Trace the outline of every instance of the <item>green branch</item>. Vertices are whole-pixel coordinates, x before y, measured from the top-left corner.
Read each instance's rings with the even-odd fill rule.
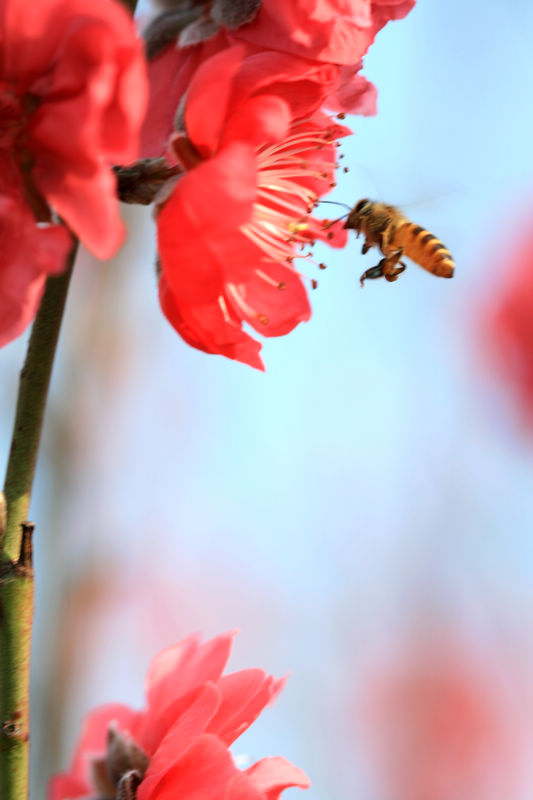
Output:
[[[0,565],[0,799],[5,800],[28,800],[29,736],[29,677],[33,603],[33,577],[31,549],[32,526],[27,522],[30,499],[51,373],[69,284],[77,248],[76,242],[69,256],[66,271],[59,276],[49,278],[31,334],[26,358],[20,377],[16,414],[4,488],[7,515],[5,525],[0,527],[1,560]]]

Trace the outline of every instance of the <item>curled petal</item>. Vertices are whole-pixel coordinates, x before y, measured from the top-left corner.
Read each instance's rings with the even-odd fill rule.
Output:
[[[223,298],[204,304],[183,303],[179,305],[165,281],[162,277],[159,286],[159,296],[162,309],[168,320],[184,340],[190,345],[207,353],[223,355],[231,359],[239,361],[264,372],[264,365],[260,357],[261,344],[243,331],[239,320],[230,314]]]
[[[277,681],[260,669],[249,669],[223,676],[219,681],[217,687],[221,694],[221,702],[217,713],[210,722],[207,731],[215,734],[228,746],[249,727],[265,707],[281,689],[285,680]]]
[[[246,774],[254,785],[267,800],[276,800],[284,789],[294,787],[305,789],[312,785],[309,779],[303,771],[281,757],[263,758],[247,770]]]
[[[341,71],[338,88],[327,98],[327,107],[333,111],[368,116],[377,114],[377,90],[375,86],[359,73],[361,63],[353,67],[343,67]]]

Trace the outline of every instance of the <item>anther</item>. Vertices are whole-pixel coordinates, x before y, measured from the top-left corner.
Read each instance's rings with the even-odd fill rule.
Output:
[[[324,270],[328,267],[327,266],[325,263],[319,263],[319,269]]]
[[[343,112],[342,112],[338,114],[337,113],[336,118],[340,120],[344,120],[346,116],[347,115]]]
[[[284,282],[280,282],[277,288],[280,290],[285,290],[286,288],[286,283]]]
[[[315,279],[311,279],[311,286],[313,290],[317,288],[318,286],[318,281]]]
[[[267,316],[266,315],[257,313],[257,318],[261,324],[265,325],[266,326],[268,324],[269,320]]]

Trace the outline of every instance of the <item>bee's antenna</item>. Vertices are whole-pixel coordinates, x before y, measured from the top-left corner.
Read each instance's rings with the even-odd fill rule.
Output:
[[[329,204],[333,204],[337,205],[342,206],[347,209],[348,209],[348,213],[346,216],[351,212],[352,208],[346,204],[341,202],[335,201],[319,200],[321,201],[317,201],[321,204],[324,203]],[[341,219],[343,218],[342,216]]]
[[[352,210],[348,205],[341,202],[333,201],[321,200],[317,202],[321,204],[323,203],[332,204],[344,207],[348,209],[347,213],[336,219],[328,222],[323,226],[325,230],[326,229],[331,227],[338,222],[348,217]]]

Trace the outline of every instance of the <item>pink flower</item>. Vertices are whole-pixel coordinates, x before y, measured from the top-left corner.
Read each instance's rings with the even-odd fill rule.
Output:
[[[259,353],[261,345],[241,329],[244,321],[266,336],[283,336],[311,315],[307,294],[293,261],[299,254],[297,248],[321,238],[336,246],[344,246],[346,237],[340,226],[328,228],[310,215],[316,200],[334,185],[336,138],[350,132],[317,110],[337,80],[338,69],[272,52],[247,55],[244,47],[234,46],[212,57],[199,68],[187,92],[184,116],[186,133],[174,136],[173,153],[187,171],[158,215],[158,239],[161,264],[160,297],[164,314],[188,343],[207,352],[218,353],[263,369]]]
[[[0,69],[0,201],[12,215],[2,223],[3,262],[0,278],[3,290],[0,308],[0,345],[20,333],[35,314],[46,275],[61,271],[71,243],[65,228],[51,222],[50,206],[99,258],[112,256],[124,236],[115,195],[115,182],[109,164],[129,162],[137,156],[139,130],[145,109],[147,89],[141,47],[130,18],[120,5],[106,0],[44,0],[32,7],[20,0],[0,0],[2,65]]]
[[[284,680],[276,680],[258,668],[222,675],[229,656],[233,634],[227,632],[201,645],[194,635],[161,652],[152,662],[146,678],[146,711],[135,712],[124,705],[111,704],[97,709],[88,716],[69,772],[53,777],[48,800],[103,799],[124,797],[147,800],[277,800],[283,789],[293,786],[308,788],[309,781],[303,772],[281,758],[265,758],[243,771],[237,768],[228,749],[232,742],[251,725],[266,705],[272,701],[283,686]]]
[[[482,343],[483,348],[487,348],[497,370],[513,389],[528,425],[533,424],[533,291],[532,287],[533,273],[533,235],[529,233],[518,238],[518,246],[507,260],[503,285],[492,296],[490,308],[485,312],[483,320]]]
[[[487,659],[487,654],[476,653],[471,644],[439,631],[433,637],[425,630],[413,640],[407,641],[401,654],[388,654],[383,664],[373,665],[371,684],[365,686],[365,701],[371,703],[371,730],[364,733],[366,741],[374,739],[377,772],[387,795],[398,800],[458,800],[469,796],[485,800],[499,800],[503,795],[516,796],[525,744],[523,722],[497,664]]]

